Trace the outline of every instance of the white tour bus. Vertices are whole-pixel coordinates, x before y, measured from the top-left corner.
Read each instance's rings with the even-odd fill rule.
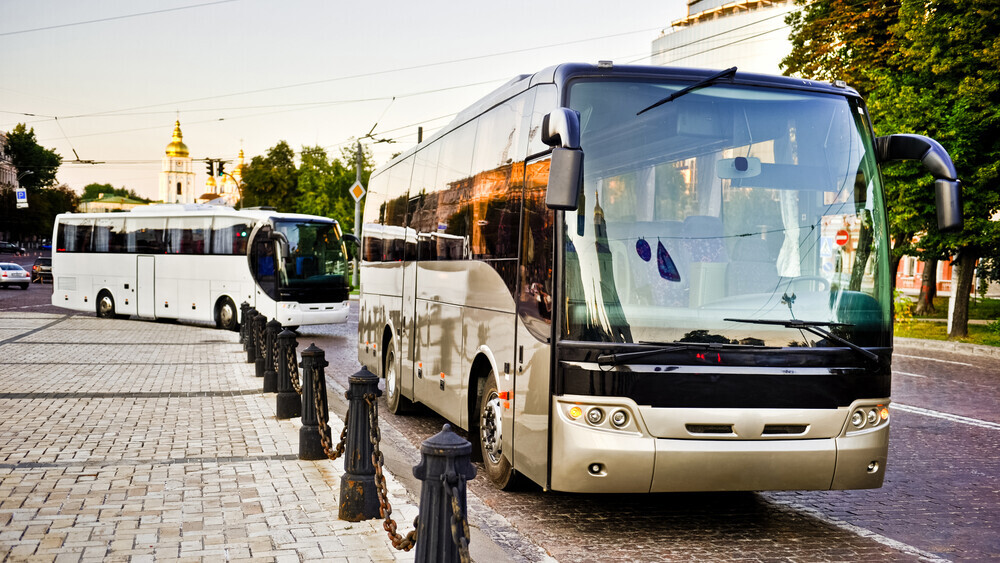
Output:
[[[359,361],[385,379],[387,405],[395,413],[418,401],[468,431],[492,481],[506,489],[524,477],[550,490],[582,492],[876,488],[884,481],[888,447],[892,339],[890,250],[880,164],[892,160],[919,159],[936,178],[939,229],[961,226],[958,183],[951,159],[937,142],[917,135],[874,136],[862,98],[845,85],[742,73],[604,64],[564,64],[515,79],[461,113],[438,134],[394,159],[371,177],[363,219]]]
[[[241,323],[239,304],[245,301],[267,317],[288,326],[347,322],[350,285],[345,240],[354,236],[342,234],[337,222],[325,217],[284,213],[262,208],[237,210],[222,206],[198,204],[157,204],[135,208],[126,213],[61,214],[56,217],[52,241],[53,305],[81,311],[94,311],[101,318],[135,316],[146,319],[179,319],[215,322],[218,327],[233,330]]]

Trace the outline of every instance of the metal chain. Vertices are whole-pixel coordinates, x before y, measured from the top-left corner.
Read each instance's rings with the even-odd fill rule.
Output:
[[[397,523],[391,518],[392,508],[389,498],[383,468],[384,458],[379,446],[381,438],[378,422],[378,408],[377,395],[373,393],[365,393],[364,398],[368,405],[370,428],[370,440],[373,446],[372,461],[375,472],[375,482],[380,504],[380,514],[384,519],[383,528],[388,534],[394,548],[407,552],[413,548],[417,540],[418,518],[413,521],[414,529],[404,536],[397,533]]]
[[[441,477],[445,491],[451,502],[452,512],[450,523],[452,539],[459,550],[460,559],[462,563],[469,563],[471,559],[469,551],[469,543],[470,531],[467,518],[462,513],[459,501],[459,492],[457,482],[465,482],[465,477],[461,475],[457,475],[453,474],[443,474]],[[456,485],[452,485],[449,481],[455,480]]]
[[[266,349],[266,342],[265,335],[263,330],[259,330],[259,328],[255,328],[254,332],[255,338],[256,350],[258,354],[263,355]],[[258,322],[257,324],[255,319],[255,327],[258,327]]]
[[[276,334],[272,335],[271,358],[271,369],[276,373],[278,372],[279,360],[279,351],[280,353],[279,341]]]
[[[292,346],[286,347],[287,355],[288,373],[292,386],[299,395],[302,395],[302,390],[299,375],[297,360],[295,350]]]
[[[328,418],[328,412],[324,411],[321,395],[323,391],[321,387],[317,371],[313,371],[312,384],[314,395],[314,406],[317,414],[318,426],[321,442],[324,452],[330,460],[336,460],[344,453],[347,436],[347,427],[346,422],[341,432],[340,441],[334,450],[332,446],[332,440],[329,435]],[[350,417],[350,406],[348,406],[348,411],[347,416]]]

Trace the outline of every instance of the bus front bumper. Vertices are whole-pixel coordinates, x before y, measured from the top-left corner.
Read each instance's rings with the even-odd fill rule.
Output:
[[[686,439],[653,437],[639,416],[623,431],[592,427],[587,423],[569,419],[560,414],[553,415],[550,489],[567,492],[600,492],[623,493],[700,491],[815,490],[879,488],[884,480],[889,430],[888,420],[877,427],[858,432],[841,432],[831,437],[763,439]],[[835,410],[844,422],[856,406]],[[812,412],[804,410],[798,413],[807,417]],[[832,415],[829,411],[818,415],[825,418]],[[552,405],[560,410],[559,399]]]
[[[345,323],[348,319],[350,308],[350,301],[346,300],[341,303],[310,303],[278,302],[277,307],[277,319],[284,326],[298,326],[324,324],[334,324]]]

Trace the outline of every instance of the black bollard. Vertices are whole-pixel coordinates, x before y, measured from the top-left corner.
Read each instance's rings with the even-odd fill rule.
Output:
[[[263,392],[268,393],[277,393],[277,379],[276,366],[277,356],[276,351],[277,341],[277,337],[281,329],[281,323],[275,319],[272,319],[266,323],[265,334],[265,370],[263,376]]]
[[[344,465],[345,473],[341,479],[340,505],[339,520],[357,522],[380,517],[380,506],[375,479],[375,470],[372,460],[371,425],[370,408],[365,398],[366,395],[380,396],[381,392],[378,388],[378,377],[363,367],[359,371],[349,377],[349,388],[347,394],[349,402],[348,415],[346,423],[347,430],[344,457]]]
[[[245,352],[247,348],[246,341],[246,329],[247,323],[246,323],[248,312],[250,308],[249,304],[245,301],[240,304],[239,340],[239,341],[243,346]]]
[[[320,433],[320,424],[326,425],[328,418],[328,405],[327,401],[324,369],[328,364],[325,360],[324,351],[312,344],[302,352],[302,389],[301,400],[302,412],[299,439],[299,460],[315,460],[328,458],[324,450]],[[316,391],[319,387],[319,410],[317,410]],[[325,435],[330,436],[328,425],[325,429]]]
[[[287,419],[301,416],[301,398],[292,383],[292,378],[298,378],[297,369],[294,362],[297,344],[295,332],[285,329],[278,336],[278,354],[277,361],[278,365],[277,378],[276,419]]]
[[[460,561],[460,553],[452,534],[451,521],[453,510],[449,488],[457,489],[460,512],[459,521],[467,521],[466,500],[466,481],[475,478],[476,469],[471,462],[471,443],[452,432],[450,424],[445,424],[441,432],[423,442],[421,446],[422,461],[413,469],[414,476],[422,480],[422,484],[418,518],[419,526],[415,557],[416,562],[438,562],[451,563]]]
[[[250,308],[245,318],[246,332],[244,346],[247,353],[247,363],[255,363],[256,359],[256,345],[255,328],[256,324],[255,320],[258,313],[255,308]]]
[[[254,320],[255,352],[255,377],[263,378],[266,366],[266,329],[267,317],[260,313]]]

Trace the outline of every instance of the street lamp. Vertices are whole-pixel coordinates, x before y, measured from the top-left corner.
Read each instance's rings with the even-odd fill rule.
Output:
[[[18,174],[16,179],[16,183],[20,186],[20,181],[24,176],[33,174],[33,171],[29,170],[25,170],[27,171],[23,171]]]

